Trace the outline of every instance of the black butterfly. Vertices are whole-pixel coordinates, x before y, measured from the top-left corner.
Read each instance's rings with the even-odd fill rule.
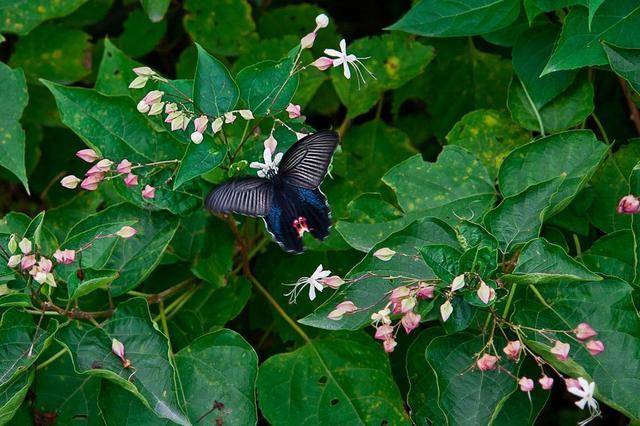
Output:
[[[338,134],[332,131],[321,131],[300,139],[284,154],[277,170],[272,170],[267,173],[265,178],[244,178],[226,183],[214,189],[206,198],[205,205],[211,211],[221,213],[237,213],[249,216],[262,217],[265,222],[267,229],[278,244],[287,251],[298,253],[303,252],[302,235],[307,230],[317,239],[322,240],[328,236],[331,223],[331,212],[325,196],[319,188],[326,174],[334,152],[339,142]]]

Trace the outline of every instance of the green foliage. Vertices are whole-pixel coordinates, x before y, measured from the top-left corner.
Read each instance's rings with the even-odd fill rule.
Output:
[[[593,405],[580,412],[565,380],[582,378],[594,384],[603,424],[640,423],[638,286],[640,282],[640,218],[617,209],[633,210],[640,193],[640,43],[637,38],[640,10],[636,0],[429,0],[368,3],[363,11],[348,2],[278,2],[238,0],[110,0],[0,1],[0,109],[0,424],[174,425],[261,424],[522,425],[578,422],[598,413]],[[295,257],[279,249],[259,218],[209,212],[202,207],[211,189],[237,178],[255,177],[257,165],[289,150],[303,134],[333,128],[341,138],[321,187],[333,212],[330,236],[322,242],[304,234],[305,253]],[[587,323],[598,333],[583,339],[580,323]],[[566,361],[558,353],[558,341],[570,344]],[[551,392],[540,385],[543,374],[555,380]],[[517,339],[523,347],[516,356],[508,352]],[[316,162],[312,153],[292,160]]]

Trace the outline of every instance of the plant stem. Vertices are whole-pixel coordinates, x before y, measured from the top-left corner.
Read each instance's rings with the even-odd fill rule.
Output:
[[[545,132],[543,123],[540,114],[528,92],[523,82],[521,80],[520,83],[523,89],[529,103],[535,115],[539,125],[541,135],[544,137],[545,136]]]
[[[507,317],[512,301],[517,287],[517,283],[513,283],[511,287],[505,307],[502,314],[502,317],[505,318]]]
[[[171,342],[165,311],[164,302],[165,301],[161,300],[159,302],[159,314],[161,321],[162,328],[164,333],[167,338],[170,353],[172,353]]]
[[[610,144],[610,140],[600,120],[596,114],[595,113],[595,112],[591,114],[591,116],[596,124],[597,127],[603,138],[605,142],[605,143]]]
[[[43,369],[63,355],[67,352],[67,348],[65,346],[64,348],[40,364],[36,366],[36,370],[40,370]]]

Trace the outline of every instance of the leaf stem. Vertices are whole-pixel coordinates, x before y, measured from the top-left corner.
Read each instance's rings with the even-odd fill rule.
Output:
[[[51,356],[51,357],[44,361],[40,364],[36,366],[36,370],[41,370],[48,366],[67,352],[67,348],[65,345],[65,347],[55,354]]]
[[[610,144],[610,140],[603,126],[603,125],[597,115],[596,115],[594,111],[591,115],[591,116],[596,124],[597,127],[604,140],[608,145]]]
[[[167,339],[168,344],[170,353],[172,353],[171,342],[170,335],[165,312],[164,301],[160,299],[159,304],[159,314],[163,331]]]
[[[505,307],[502,314],[502,317],[505,318],[507,317],[512,301],[517,287],[517,283],[513,283],[511,287]]]
[[[523,82],[519,80],[524,92],[531,107],[532,108],[538,122],[541,135],[544,137],[545,136],[545,132],[543,123],[540,115],[538,110],[535,105]]]

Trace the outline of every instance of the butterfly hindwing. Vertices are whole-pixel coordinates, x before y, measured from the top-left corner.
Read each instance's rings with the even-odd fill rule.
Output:
[[[312,189],[319,187],[325,177],[334,152],[338,144],[339,140],[338,133],[331,131],[321,131],[305,137],[296,142],[284,155],[279,166],[279,175],[281,179],[292,185],[305,188]]]
[[[255,178],[245,178],[226,183],[215,188],[207,197],[205,203],[206,207],[213,212],[224,213],[236,213],[249,216],[260,217],[266,216],[269,212],[272,205],[274,193],[274,185],[269,179]]]

